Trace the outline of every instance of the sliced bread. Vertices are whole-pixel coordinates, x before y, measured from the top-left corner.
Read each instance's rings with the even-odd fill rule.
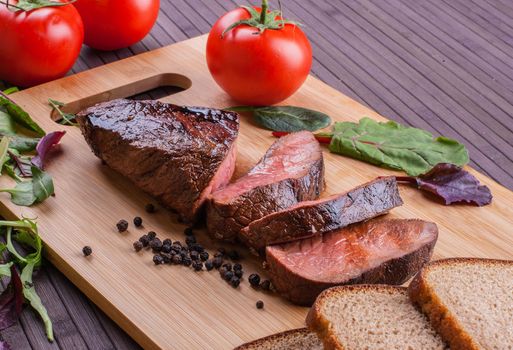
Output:
[[[384,349],[445,349],[444,343],[431,326],[428,321],[410,302],[406,288],[386,285],[356,285],[350,286],[334,287],[321,293],[309,312],[306,321],[309,328],[316,333],[323,342],[326,349],[338,349],[351,350],[366,349],[371,350]]]
[[[321,341],[318,338],[316,334],[309,331],[305,328],[302,328],[271,335],[267,337],[263,338],[241,345],[233,350],[309,350],[322,350],[323,348]]]
[[[450,346],[452,350],[465,349],[499,349],[504,350],[513,349],[513,261],[467,258],[453,258],[435,261],[427,265],[415,278],[409,288],[410,298],[421,307],[435,328]]]

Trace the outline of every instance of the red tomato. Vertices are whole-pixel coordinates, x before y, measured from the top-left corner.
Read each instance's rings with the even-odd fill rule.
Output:
[[[72,5],[45,7],[26,12],[22,11],[13,12],[4,5],[0,4],[0,79],[20,87],[26,87],[43,83],[64,76],[73,65],[79,55],[83,40],[83,25],[79,14]],[[9,2],[16,5],[15,1]]]
[[[276,30],[266,29],[263,33],[257,34],[258,29],[248,25],[240,25],[229,31],[222,37],[222,33],[231,25],[237,21],[250,18],[249,12],[241,7],[227,13],[215,23],[208,38],[207,47],[207,63],[210,71],[215,80],[234,100],[247,105],[271,105],[279,102],[289,97],[303,84],[309,73],[312,62],[312,49],[306,36],[300,28],[293,24],[287,24],[281,29]],[[261,8],[255,8],[259,13]]]
[[[73,4],[78,10],[83,19],[85,31],[85,44],[93,48],[101,50],[113,50],[127,47],[132,45],[144,38],[150,31],[154,24],[157,18],[160,4],[158,0],[78,0]]]

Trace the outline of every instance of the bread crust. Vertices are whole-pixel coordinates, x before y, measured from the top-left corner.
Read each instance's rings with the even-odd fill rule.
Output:
[[[306,326],[312,331],[317,333],[319,339],[321,339],[326,350],[345,350],[342,344],[339,343],[333,329],[331,322],[322,315],[322,307],[325,300],[333,296],[348,293],[356,290],[361,291],[385,291],[390,294],[400,293],[407,294],[407,288],[398,286],[361,284],[363,285],[354,285],[334,287],[326,290],[321,293],[316,300],[309,311],[306,318]]]
[[[289,337],[301,337],[306,336],[311,333],[307,328],[300,328],[286,331],[278,333],[246,343],[239,346],[233,350],[247,350],[256,349],[262,346],[267,343],[272,342],[276,342],[282,338]]]
[[[280,294],[287,299],[296,304],[306,306],[312,305],[319,294],[323,291],[329,288],[342,285],[373,284],[378,284],[401,285],[409,279],[421,269],[424,265],[430,261],[436,241],[436,237],[433,241],[408,254],[395,259],[389,260],[372,269],[365,271],[359,276],[349,280],[332,283],[328,283],[307,279],[291,271],[270,256],[266,257],[273,285]]]
[[[513,261],[493,259],[467,258],[448,258],[434,261],[425,266],[417,275],[410,284],[408,288],[408,293],[413,303],[416,304],[429,319],[433,327],[441,336],[444,341],[449,344],[452,350],[479,350],[481,348],[463,328],[456,318],[435,293],[432,287],[430,287],[427,280],[427,276],[432,269],[437,268],[443,268],[447,266],[452,266],[456,264],[473,265],[513,265]]]

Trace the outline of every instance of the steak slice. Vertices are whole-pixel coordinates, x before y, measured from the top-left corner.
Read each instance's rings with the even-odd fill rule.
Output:
[[[240,230],[252,222],[266,215],[289,207],[303,201],[317,199],[324,188],[324,167],[322,151],[320,145],[311,132],[304,131],[290,134],[277,140],[269,149],[259,163],[252,168],[247,174],[228,186],[212,194],[207,207],[207,227],[209,232],[215,239],[234,240],[238,235]]]
[[[319,200],[300,203],[285,210],[271,214],[253,222],[241,231],[241,237],[244,242],[257,250],[269,245],[288,242],[320,234],[384,214],[394,207],[402,205],[402,200],[399,193],[395,177],[383,177],[364,184],[344,193],[335,195]]]
[[[240,119],[236,113],[204,108],[196,108],[182,107],[157,101],[136,101],[119,99],[98,104],[78,114],[77,118],[84,137],[96,156],[102,159],[110,167],[127,177],[143,190],[153,196],[164,205],[178,212],[184,221],[194,221],[199,209],[209,194],[229,182],[235,168],[236,146]]]
[[[292,302],[302,305],[311,305],[323,290],[337,285],[356,284],[387,284],[400,285],[416,273],[430,260],[438,235],[437,226],[433,223],[415,219],[410,220],[400,219],[375,219],[307,239],[281,245],[266,247],[266,256],[272,282],[277,291]]]

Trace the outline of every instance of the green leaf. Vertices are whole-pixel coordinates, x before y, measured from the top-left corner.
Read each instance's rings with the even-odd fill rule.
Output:
[[[3,135],[15,135],[16,133],[15,124],[9,114],[2,108],[1,110],[0,108],[0,134]]]
[[[368,118],[362,118],[359,123],[345,122],[339,122],[335,123],[332,134],[332,140],[329,147],[332,152],[337,153],[368,162],[376,165],[394,169],[401,169],[411,176],[415,176],[426,173],[439,163],[449,163],[462,166],[468,163],[469,159],[466,147],[455,140],[444,137],[434,138],[429,132],[415,128],[403,126],[392,121],[386,122],[378,122]]]
[[[19,92],[19,88],[15,87],[10,87],[10,88],[3,90],[3,92],[5,95],[9,95],[16,92]]]
[[[2,92],[0,92],[0,106],[4,107],[12,118],[19,124],[37,133],[38,135],[43,136],[45,135],[45,131],[30,117],[28,113],[24,111],[21,107],[16,104],[6,95]]]
[[[18,182],[14,188],[10,189],[0,189],[0,192],[6,192],[11,194],[11,201],[15,204],[21,206],[30,206],[36,202],[37,198],[34,193],[34,188],[32,180],[28,181]]]
[[[28,300],[31,306],[40,316],[43,321],[45,328],[46,334],[49,341],[53,341],[54,340],[52,323],[47,311],[42,302],[35,289],[32,279],[35,264],[32,260],[24,267],[21,273],[20,277],[22,282],[23,288],[23,294],[26,300]]]
[[[7,153],[9,148],[10,138],[7,136],[3,136],[0,142],[0,174],[3,167],[3,166],[8,159],[8,153]]]
[[[228,110],[239,112],[252,112],[255,120],[260,125],[274,131],[288,132],[303,131],[301,130],[315,131],[327,127],[331,122],[331,118],[327,115],[318,111],[307,109],[302,107],[290,106],[249,107],[249,106],[228,107]]]
[[[7,231],[7,242],[6,246],[8,250],[15,258],[18,262],[25,263],[25,264],[28,262],[26,258],[19,253],[16,249],[13,244],[12,235],[13,228],[8,226]]]
[[[0,264],[0,276],[5,277],[10,277],[11,275],[11,270],[10,272],[11,267],[13,264],[13,262],[9,262],[5,264]]]
[[[38,202],[42,202],[49,197],[54,194],[54,188],[53,181],[50,175],[42,170],[35,166],[32,166],[31,168],[33,179],[32,178],[33,184],[33,192]]]
[[[56,111],[57,111],[61,118],[58,122],[63,125],[78,126],[78,123],[74,122],[74,121],[76,117],[74,114],[68,113],[63,112],[61,108],[65,106],[64,102],[57,101],[49,98],[48,101],[50,106]]]
[[[33,138],[21,136],[14,136],[16,137],[11,137],[11,141],[9,147],[9,148],[17,150],[19,152],[31,152],[35,150],[38,143],[40,139],[38,138]]]
[[[50,175],[36,167],[32,165],[31,169],[32,173],[32,180],[26,181],[18,182],[14,188],[8,189],[0,189],[0,192],[6,192],[11,194],[11,201],[15,204],[21,206],[30,206],[37,202],[42,202],[54,193],[54,188],[53,181]]]

